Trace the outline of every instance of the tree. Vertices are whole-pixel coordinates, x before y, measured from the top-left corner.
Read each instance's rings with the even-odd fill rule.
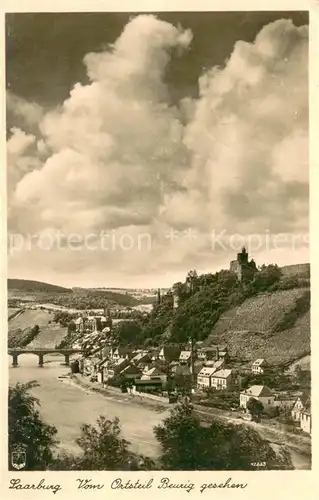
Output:
[[[31,395],[30,391],[39,385],[36,381],[32,381],[25,384],[18,383],[14,386],[9,386],[8,403],[8,420],[9,442],[9,467],[12,471],[11,458],[11,453],[18,447],[23,447],[26,452],[26,465],[25,470],[45,470],[53,460],[52,448],[56,446],[57,442],[55,438],[57,432],[56,428],[43,422],[36,407],[39,403],[38,399]]]
[[[68,334],[74,333],[76,330],[76,325],[74,321],[72,321],[68,323]]]
[[[37,324],[35,325],[33,325],[35,326],[31,328],[31,331],[34,336],[34,337],[38,335],[40,331],[39,325]]]
[[[53,322],[58,323],[63,327],[68,327],[68,325],[72,319],[72,315],[71,315],[66,311],[56,311],[53,318]]]
[[[263,264],[257,273],[256,273],[252,283],[252,288],[257,291],[265,291],[272,288],[280,280],[282,273],[281,269],[276,265],[271,264],[267,266]]]
[[[190,394],[191,393],[192,385],[192,379],[191,375],[177,374],[174,376],[173,383],[175,388],[177,392],[181,395],[186,396]]]
[[[129,442],[121,437],[121,430],[118,417],[113,420],[107,420],[104,416],[100,416],[97,420],[97,426],[85,424],[81,426],[81,436],[75,441],[83,449],[83,456],[81,461],[83,470],[116,470],[121,469],[127,465],[129,460],[130,455],[128,449]]]
[[[294,374],[296,378],[297,382],[301,387],[306,388],[310,387],[311,381],[311,371],[309,370],[303,370],[300,365],[297,365],[295,369]]]
[[[188,290],[190,295],[192,295],[198,291],[199,287],[198,279],[198,275],[196,270],[192,270],[188,272],[186,279],[186,286]]]
[[[119,323],[116,327],[114,331],[114,335],[119,344],[128,345],[137,345],[140,341],[142,329],[140,322],[136,320],[132,321],[124,321]]]
[[[272,470],[277,468],[282,469],[293,469],[290,457],[286,454],[278,456],[268,443],[255,430],[243,425],[235,426],[215,419],[209,426],[202,426],[199,419],[195,414],[192,405],[187,400],[176,406],[171,412],[170,416],[165,419],[162,424],[155,427],[154,432],[156,437],[162,448],[162,454],[160,460],[160,465],[165,470],[254,470],[254,462],[265,462],[265,469]]]
[[[264,410],[264,406],[263,406],[262,402],[254,398],[250,398],[246,406],[252,417],[252,418],[259,419],[261,416]]]
[[[176,295],[178,299],[178,303],[180,304],[184,302],[188,297],[188,292],[185,284],[181,282],[177,282],[172,287],[174,295]]]
[[[200,423],[198,418],[194,414],[192,407],[185,399],[182,403],[176,406],[171,412],[170,416],[165,419],[162,425],[155,426],[154,431],[157,440],[161,446],[162,450],[161,460],[161,464],[164,470],[196,470],[201,459],[202,449]]]
[[[76,441],[82,450],[82,454],[76,457],[63,454],[59,456],[53,468],[57,470],[129,470],[132,459],[132,455],[128,449],[129,442],[122,438],[121,434],[121,430],[118,417],[111,421],[101,416],[97,419],[96,426],[85,424],[81,426],[81,435]]]

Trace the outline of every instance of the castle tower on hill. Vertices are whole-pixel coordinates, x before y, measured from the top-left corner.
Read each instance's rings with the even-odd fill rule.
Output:
[[[243,247],[241,252],[237,254],[237,259],[230,262],[230,271],[236,274],[239,281],[248,281],[252,279],[257,269],[256,265],[253,259],[249,262],[248,253],[245,247]]]
[[[173,292],[170,290],[168,290],[165,294],[165,290],[159,289],[157,290],[156,299],[156,303],[157,305],[166,303],[164,304],[170,305],[175,308],[174,303],[175,298]]]

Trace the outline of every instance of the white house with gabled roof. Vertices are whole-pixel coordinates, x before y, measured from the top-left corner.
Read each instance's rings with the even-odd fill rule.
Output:
[[[191,359],[191,351],[185,350],[180,352],[179,361],[181,363],[190,363]]]
[[[233,380],[233,371],[230,369],[221,369],[212,374],[211,379],[211,387],[213,387],[217,389],[218,390],[230,390],[232,386]]]
[[[301,411],[300,418],[300,428],[305,432],[309,434],[311,434],[311,403],[310,398],[309,398],[305,406]]]
[[[292,418],[296,421],[300,421],[301,417],[301,413],[307,406],[310,400],[310,391],[308,390],[303,392],[300,396],[298,396],[294,403],[291,413],[292,414]]]
[[[145,369],[141,378],[141,380],[161,380],[162,382],[166,382],[167,380],[167,375],[161,371],[161,370],[154,366],[149,369]]]
[[[269,366],[265,359],[258,359],[254,361],[251,368],[253,374],[261,374],[265,373],[269,367]]]
[[[197,379],[197,384],[198,388],[204,388],[211,387],[211,378],[213,374],[217,371],[217,368],[213,366],[209,367],[208,366],[204,366],[200,371],[198,374]]]
[[[252,398],[260,401],[263,405],[265,409],[274,406],[275,395],[271,389],[264,385],[254,385],[240,393],[240,407],[245,408],[246,410],[248,401]]]

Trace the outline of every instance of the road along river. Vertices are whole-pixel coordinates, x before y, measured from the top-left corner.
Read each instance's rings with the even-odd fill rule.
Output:
[[[167,412],[159,413],[150,408],[131,404],[122,397],[118,398],[114,396],[106,397],[94,392],[89,392],[67,379],[62,382],[58,380],[58,376],[67,373],[68,368],[60,364],[64,362],[64,356],[56,355],[47,355],[43,358],[45,362],[43,368],[38,368],[38,357],[31,354],[23,354],[18,357],[19,366],[15,369],[11,366],[12,358],[8,355],[9,369],[9,381],[11,385],[17,382],[25,383],[32,380],[38,380],[40,387],[33,389],[33,393],[41,402],[40,412],[44,420],[58,429],[58,438],[60,442],[60,448],[73,453],[81,452],[74,440],[80,435],[80,427],[82,423],[94,424],[100,415],[110,418],[119,417],[122,429],[123,437],[131,443],[131,448],[134,452],[143,454],[153,458],[159,455],[159,447],[153,433],[153,428],[162,421]]]
[[[8,355],[10,385],[19,382],[25,383],[32,380],[37,380],[41,385],[33,390],[34,395],[39,399],[41,404],[40,411],[44,420],[58,429],[58,438],[60,442],[60,448],[72,453],[77,453],[81,451],[74,441],[80,435],[80,427],[82,423],[94,424],[99,416],[103,415],[111,419],[118,416],[122,429],[123,437],[131,443],[131,448],[134,452],[155,458],[159,453],[159,447],[153,433],[154,426],[160,423],[169,412],[168,410],[160,413],[150,407],[134,404],[122,395],[116,395],[104,396],[96,392],[88,391],[70,380],[66,379],[62,382],[58,380],[58,376],[68,372],[68,368],[60,364],[64,362],[64,356],[56,355],[45,355],[43,368],[38,368],[38,356],[30,354],[23,354],[18,357],[19,366],[15,368],[11,367],[12,357]],[[311,457],[307,449],[298,451],[288,446],[296,469],[311,469]],[[280,438],[264,435],[266,429],[256,428],[264,438],[275,443]],[[226,421],[241,424],[242,420],[225,418]],[[275,433],[270,428],[268,432]]]

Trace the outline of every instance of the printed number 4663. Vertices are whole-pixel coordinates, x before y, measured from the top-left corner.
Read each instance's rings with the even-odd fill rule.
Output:
[[[266,462],[253,462],[252,461],[251,466],[256,467],[264,467],[266,466]]]

